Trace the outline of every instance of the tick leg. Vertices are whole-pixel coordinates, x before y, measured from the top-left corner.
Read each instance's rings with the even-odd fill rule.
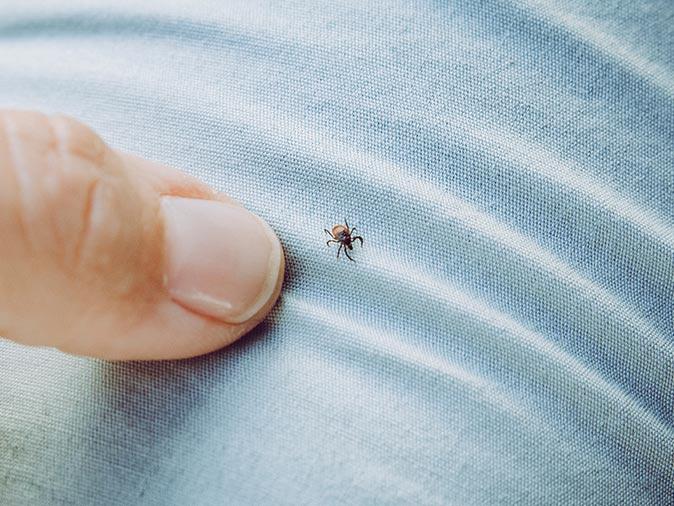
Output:
[[[339,258],[340,253],[343,247],[343,243],[342,245],[341,243],[337,251],[337,258]]]
[[[324,232],[330,236],[332,238],[334,238],[331,232],[326,229],[324,229]]]
[[[351,257],[350,256],[347,249],[344,249],[344,251],[347,257],[350,260],[355,262],[355,260]]]
[[[331,239],[332,240],[328,240],[325,244],[329,246],[331,243],[336,242],[338,241],[335,241]]]
[[[347,230],[348,228],[349,230],[349,226],[347,220],[346,222],[346,217],[344,220]]]
[[[353,239],[351,240],[356,241],[356,240],[360,241],[361,245],[362,248],[363,244],[363,238],[359,236],[356,236],[351,238]]]

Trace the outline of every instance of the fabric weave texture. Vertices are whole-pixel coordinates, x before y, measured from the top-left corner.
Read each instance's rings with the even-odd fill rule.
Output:
[[[385,504],[436,505],[674,505],[674,3],[670,0],[496,0],[466,1],[379,0],[202,0],[168,1],[4,0],[0,5],[0,106],[66,113],[92,125],[112,146],[179,167],[236,198],[273,225],[286,248],[288,273],[281,301],[264,324],[231,348],[189,361],[108,364],[0,341],[0,505],[279,505]],[[323,230],[347,218],[366,239],[353,264],[326,247]]]

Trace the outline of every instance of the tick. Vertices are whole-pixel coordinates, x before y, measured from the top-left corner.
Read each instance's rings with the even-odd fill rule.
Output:
[[[340,245],[337,251],[337,257],[338,259],[342,249],[344,249],[345,254],[349,260],[354,261],[349,254],[348,251],[353,249],[353,243],[359,240],[362,248],[363,242],[363,237],[353,235],[356,229],[355,227],[350,228],[345,218],[345,224],[338,224],[333,226],[331,232],[324,228],[324,231],[332,238],[325,243],[329,246],[332,243],[336,243]]]

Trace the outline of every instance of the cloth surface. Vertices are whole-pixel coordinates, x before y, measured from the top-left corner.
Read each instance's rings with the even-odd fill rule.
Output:
[[[114,146],[184,169],[244,203],[274,226],[287,250],[288,272],[282,300],[266,322],[232,348],[184,362],[113,364],[0,342],[0,505],[202,505],[239,504],[674,505],[674,4],[669,0],[502,0],[463,1],[259,0],[139,2],[135,0],[3,0],[0,4],[0,106],[66,113],[87,122]],[[353,264],[326,247],[323,230],[346,218],[366,239]]]

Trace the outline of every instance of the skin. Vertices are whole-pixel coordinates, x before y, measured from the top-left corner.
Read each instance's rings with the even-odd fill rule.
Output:
[[[231,344],[259,323],[270,311],[279,295],[283,279],[284,261],[276,262],[270,276],[272,291],[267,301],[244,321],[233,323],[190,309],[190,305],[178,303],[167,288],[164,224],[159,203],[164,196],[207,200],[239,207],[235,201],[177,170],[118,151],[108,146],[89,127],[69,118],[22,111],[0,111],[0,293],[0,336],[27,345],[54,347],[69,353],[113,360],[150,360],[184,358],[206,353]]]

